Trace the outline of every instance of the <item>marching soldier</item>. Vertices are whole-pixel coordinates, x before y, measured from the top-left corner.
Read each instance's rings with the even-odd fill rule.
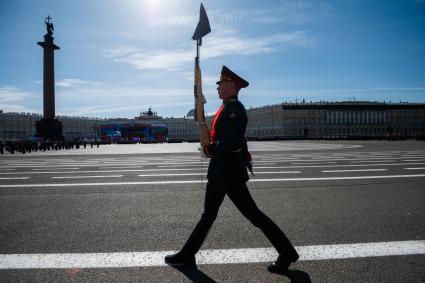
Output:
[[[238,99],[238,94],[241,88],[247,87],[249,83],[226,67],[223,66],[217,88],[219,97],[223,102],[216,114],[211,127],[211,143],[203,148],[204,153],[210,158],[208,170],[204,211],[201,218],[181,250],[177,254],[165,256],[165,262],[170,265],[179,265],[196,266],[195,255],[199,250],[217,216],[220,207],[226,194],[240,212],[255,226],[261,229],[265,235],[279,253],[277,260],[268,265],[268,271],[283,274],[287,271],[290,264],[297,261],[299,257],[298,253],[280,228],[258,208],[246,185],[249,178],[246,167],[249,166],[250,156],[247,150],[245,136],[245,131],[247,123],[247,115],[244,106]]]

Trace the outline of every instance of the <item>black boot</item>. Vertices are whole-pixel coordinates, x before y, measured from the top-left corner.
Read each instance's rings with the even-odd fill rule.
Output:
[[[299,255],[295,252],[296,253],[290,256],[279,255],[278,259],[270,264],[268,266],[268,270],[273,273],[282,274],[282,275],[286,274],[291,263],[295,263],[298,259]]]
[[[184,265],[185,266],[189,266],[193,267],[196,266],[196,261],[195,256],[188,256],[183,254],[179,252],[180,253],[178,253],[171,255],[167,255],[165,258],[165,263],[172,266],[180,266]]]

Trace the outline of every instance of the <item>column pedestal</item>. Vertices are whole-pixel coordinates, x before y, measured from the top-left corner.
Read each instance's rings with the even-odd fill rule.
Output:
[[[48,139],[52,141],[64,140],[62,123],[58,120],[53,118],[43,118],[39,121],[36,121],[36,135],[39,137],[43,137],[44,139]]]

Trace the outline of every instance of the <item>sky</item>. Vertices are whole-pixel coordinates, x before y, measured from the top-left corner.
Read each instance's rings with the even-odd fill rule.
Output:
[[[212,31],[204,37],[200,52],[204,94],[207,100],[206,113],[213,114],[220,105],[215,84],[220,75],[221,67],[225,65],[251,83],[248,88],[241,90],[239,97],[247,108],[289,102],[348,101],[425,102],[425,0],[288,0],[282,1],[264,0],[203,0]],[[55,44],[61,48],[55,52],[56,115],[112,118],[117,117],[133,118],[150,107],[162,117],[184,117],[193,106],[193,73],[196,44],[191,38],[198,22],[200,1],[190,0],[37,0],[0,0],[0,109],[6,112],[42,113],[43,50],[36,43],[43,40],[46,29],[44,19],[49,15],[53,18]]]

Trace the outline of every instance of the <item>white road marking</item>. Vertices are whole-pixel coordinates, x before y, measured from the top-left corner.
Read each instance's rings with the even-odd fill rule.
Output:
[[[112,182],[90,183],[61,183],[27,184],[16,184],[0,185],[0,188],[27,187],[65,187],[88,186],[114,186],[121,185],[119,186],[128,185],[154,185],[177,184],[204,183],[208,180],[170,180],[168,181],[152,181],[130,182]],[[250,179],[249,182],[286,182],[311,181],[336,180],[352,180],[375,179],[380,179],[403,178],[412,178],[425,177],[425,174],[416,174],[414,175],[392,175],[370,176],[329,177],[311,178],[284,178],[262,179]]]
[[[202,166],[202,164],[194,165],[186,165],[182,164],[182,165],[177,166],[179,167],[193,167],[198,168]],[[162,166],[158,165],[157,167],[160,168],[175,168],[176,166],[174,165],[166,165]],[[208,163],[204,163],[203,166],[207,167],[208,165]]]
[[[17,164],[10,162],[6,163],[5,162],[5,166],[10,166],[17,167],[22,166],[26,167],[31,166],[37,166],[41,164],[39,163],[15,163]]]
[[[425,158],[425,156],[421,155],[412,155],[414,156],[410,155],[402,155],[401,158],[420,158],[418,159],[423,158]]]
[[[299,174],[303,172],[299,171],[255,171],[254,175],[255,174]]]
[[[81,168],[78,168],[74,167],[76,168],[58,168],[56,169],[65,170],[77,170]],[[38,171],[42,171],[51,170],[46,168],[44,169],[33,169],[31,170]]]
[[[0,180],[23,180],[28,179],[31,177],[0,177]]]
[[[102,167],[100,168],[109,169],[116,169],[131,168],[142,168],[145,166],[141,165],[136,165],[134,166],[127,166],[111,167]]]
[[[297,165],[313,165],[317,164],[317,162],[315,163],[307,162],[303,163],[299,162],[301,163],[292,163],[290,164]],[[322,164],[334,164],[337,162],[322,162]]]
[[[370,172],[381,171],[385,171],[389,169],[354,169],[350,170],[325,170],[320,172],[328,173],[332,173],[347,172]]]
[[[149,177],[176,176],[200,176],[208,174],[206,173],[208,172],[202,173],[203,172],[199,173],[181,173],[161,174],[147,174],[137,175],[140,177]],[[276,171],[272,172],[258,171],[260,172],[255,172],[255,174],[292,174],[292,173],[296,174],[303,173],[300,171]]]
[[[190,184],[194,183],[197,184],[202,183],[206,183],[206,180],[171,180],[169,181],[151,181],[129,182],[111,182],[89,183],[56,183],[34,184],[4,185],[0,185],[0,188],[26,187],[68,187],[89,186],[116,186],[121,185],[119,186],[130,185],[157,185],[180,184]]]
[[[351,161],[350,163],[354,164],[357,163],[375,163],[382,162],[382,160],[378,160],[372,161],[363,160],[361,161]],[[385,160],[385,162],[393,162],[396,160],[391,159],[393,160]]]
[[[160,169],[162,170],[156,169],[126,169],[122,170],[97,170],[77,171],[70,171],[65,173],[71,174],[78,173],[104,173],[123,172],[150,172],[155,171],[153,172],[164,171],[189,171],[194,169]],[[6,174],[10,175],[11,174],[63,174],[64,172],[62,171],[39,171],[35,172],[20,172],[0,173],[1,174]]]
[[[182,163],[177,167],[198,167],[203,165],[208,167],[209,161],[205,161],[205,162],[200,163],[196,165],[186,165]],[[267,163],[272,165],[278,163],[271,161],[255,161],[256,164],[261,163]],[[177,165],[159,165],[156,167],[161,168],[173,168]]]
[[[24,168],[31,167],[48,168],[60,169],[60,167],[78,166],[81,167],[104,167],[100,164],[96,163],[91,164],[87,164],[75,163],[76,164],[59,165],[61,164],[51,165],[41,165],[37,164],[29,165],[13,165],[14,168]],[[0,168],[1,170],[1,166]]]
[[[50,177],[53,179],[74,179],[95,178],[119,178],[124,176],[122,175],[115,175],[93,176],[86,176],[83,175],[79,176],[60,176]]]
[[[349,164],[327,165],[301,165],[291,166],[293,165],[285,166],[257,166],[256,167],[254,163],[254,169],[289,169],[308,168],[312,168],[347,167],[365,167],[388,166],[395,166],[418,165],[424,165],[425,163],[417,162],[412,163],[393,163],[385,164],[387,163],[377,164]],[[103,173],[126,172],[146,172],[177,171],[190,171],[194,168],[169,168],[159,169],[155,169],[139,169],[105,170],[92,170],[72,171],[66,172],[67,174],[84,173]],[[0,172],[0,175],[8,175],[31,174],[63,174],[63,171],[22,171],[20,172]],[[56,169],[61,169],[60,167]],[[207,168],[207,165],[204,167]]]
[[[402,169],[411,170],[424,170],[425,168],[425,167],[419,167],[417,168],[404,168]]]
[[[151,177],[174,176],[199,176],[206,175],[206,173],[177,173],[175,174],[147,174],[137,175],[140,177]]]
[[[10,162],[4,165],[0,164],[0,169],[5,166],[8,167],[12,166],[16,168],[22,168],[31,167],[35,166],[39,168],[54,168],[75,166],[84,167],[96,167],[107,168],[113,166],[119,166],[121,165],[126,166],[130,166],[129,162],[132,162],[131,166],[136,166],[153,165],[162,166],[181,165],[195,165],[208,163],[208,160],[189,161],[163,162],[149,162],[146,160],[142,161],[130,160],[132,161],[118,162],[103,161],[95,162],[91,161],[89,162],[79,161],[63,163],[51,164],[50,162],[47,164],[41,164],[40,162],[34,163],[18,164],[16,163],[14,164]],[[358,158],[336,157],[328,158],[318,157],[314,157],[310,159],[306,159],[304,156],[303,161],[306,162],[311,162],[344,161],[353,161],[350,163],[369,162],[380,162],[379,159],[383,162],[387,162],[386,159],[390,159],[388,162],[394,161],[394,158],[374,158],[365,157],[364,159]],[[274,158],[269,160],[258,160],[254,158],[254,162],[259,163],[269,163],[299,161],[299,159],[278,159]],[[375,161],[372,161],[373,158]]]
[[[263,166],[259,167],[255,166],[254,168],[259,169],[267,169],[288,168],[313,168],[334,167],[364,167],[385,166],[393,166],[414,165],[424,165],[425,163],[420,163],[414,162],[416,163],[390,163],[370,164],[348,164],[328,165],[316,165],[296,166]]]
[[[279,182],[290,181],[313,181],[334,180],[353,180],[374,179],[380,179],[401,178],[410,178],[425,177],[425,174],[418,174],[414,175],[393,175],[371,176],[354,176],[334,177],[330,177],[308,178],[287,178],[265,179],[250,179],[250,182],[274,182],[281,181]]]
[[[110,163],[112,162],[104,163],[92,163],[90,164],[78,162],[66,164],[42,165],[38,164],[18,165],[5,165],[11,167],[12,166],[15,168],[23,168],[35,166],[41,168],[53,168],[57,169],[59,167],[80,166],[78,167],[111,167],[109,166],[114,165],[118,166],[121,165],[125,166],[129,164],[130,160],[124,164],[122,163]],[[150,165],[169,165],[173,164],[175,165],[196,164],[200,164],[205,163],[207,162],[200,161],[198,162],[177,162],[173,163],[155,162],[146,163],[146,162],[138,164],[136,162],[132,162],[132,166],[139,165],[137,166]],[[0,170],[1,168],[3,166],[0,166]]]
[[[23,254],[0,254],[0,269],[52,269],[56,268],[60,269],[77,268],[113,268],[167,266],[164,261],[165,255],[176,253],[176,251],[161,251],[159,252],[125,252],[103,253],[73,253]],[[300,261],[309,261],[354,258],[411,255],[420,255],[425,254],[425,240],[412,241],[384,242],[326,245],[298,246],[296,248],[300,255]],[[273,248],[243,248],[241,249],[222,249],[202,250],[196,255],[197,263],[201,265],[214,264],[232,264],[255,263],[269,262],[275,260],[278,254]]]

